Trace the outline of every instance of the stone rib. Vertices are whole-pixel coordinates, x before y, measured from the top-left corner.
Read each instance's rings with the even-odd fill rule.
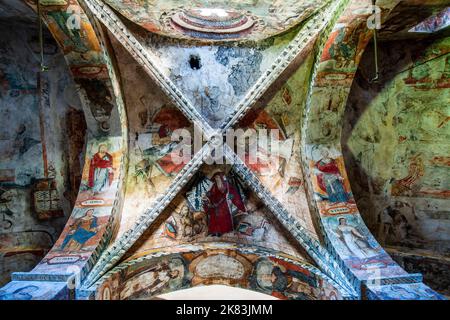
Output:
[[[228,145],[224,145],[224,154],[227,160],[233,164],[233,169],[241,178],[255,193],[258,197],[270,210],[277,219],[291,234],[325,273],[332,278],[342,286],[353,292],[353,289],[346,279],[341,269],[330,254],[324,249],[320,243],[309,235],[310,232],[303,227],[285,208],[260,181],[251,169],[232,151]]]
[[[170,79],[161,72],[155,64],[152,57],[149,53],[134,36],[112,10],[106,5],[97,0],[82,0],[95,16],[116,38],[148,74],[160,87],[174,103],[185,116],[195,125],[202,129],[207,137],[213,136],[214,131],[189,101]]]
[[[191,160],[180,172],[175,178],[163,196],[156,199],[153,206],[140,215],[134,226],[122,235],[111,247],[104,251],[97,263],[87,277],[85,286],[88,287],[96,281],[106,272],[117,263],[126,252],[130,248],[171,202],[182,188],[199,169],[203,162],[204,157],[208,156],[210,152],[210,145],[206,144]]]
[[[327,27],[341,9],[343,7],[342,3],[349,0],[332,1],[323,8],[321,12],[316,14],[308,20],[296,36],[277,58],[270,68],[264,73],[241,100],[234,110],[225,121],[221,128],[224,131],[233,126],[241,119],[262,96],[272,84],[291,63],[308,43],[318,36],[321,31]]]

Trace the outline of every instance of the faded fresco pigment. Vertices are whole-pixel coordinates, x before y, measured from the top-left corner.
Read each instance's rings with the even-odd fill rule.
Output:
[[[50,71],[40,72],[36,17],[36,0],[0,3],[0,113],[0,212],[1,216],[0,245],[0,300],[88,300],[151,299],[173,291],[216,284],[252,290],[281,299],[306,300],[442,300],[449,292],[449,84],[449,39],[443,31],[449,17],[444,1],[434,1],[414,16],[415,2],[378,1],[375,16],[370,0],[300,1],[210,1],[40,0],[40,9],[45,26],[44,57]],[[373,26],[379,23],[379,79],[374,81]],[[244,140],[226,140],[231,128],[244,134]],[[17,25],[13,33],[5,30],[10,23]]]

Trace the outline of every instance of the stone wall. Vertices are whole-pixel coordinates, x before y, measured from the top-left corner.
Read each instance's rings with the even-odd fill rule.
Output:
[[[373,84],[368,81],[373,75],[373,47],[367,49],[348,101],[344,124],[343,144],[346,163],[353,191],[365,222],[379,241],[408,272],[422,272],[427,283],[449,295],[448,273],[450,246],[450,167],[449,151],[450,145],[449,103],[450,99],[449,65],[450,38],[425,38],[391,42],[384,42],[380,45],[381,81]]]
[[[46,31],[44,35],[45,62],[50,71],[40,74],[40,56],[37,23],[14,22],[10,19],[1,19],[0,24],[0,114],[1,122],[0,139],[0,285],[10,280],[10,273],[14,271],[29,271],[38,263],[55,242],[66,222],[76,196],[80,182],[83,154],[85,127],[84,117],[74,83],[68,72],[64,58],[52,37]]]

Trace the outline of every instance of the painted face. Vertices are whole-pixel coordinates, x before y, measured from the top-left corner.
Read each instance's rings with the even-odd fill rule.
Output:
[[[189,212],[188,206],[187,208],[186,206],[182,208],[181,211],[181,215],[183,216],[187,216]]]
[[[225,176],[222,180],[222,175],[220,174],[216,174],[214,178],[215,182],[217,185],[217,186],[220,190],[224,190],[225,187],[223,182],[225,181]]]
[[[86,212],[86,216],[90,216],[89,217],[93,216],[94,211],[95,210],[91,209]]]
[[[100,145],[99,148],[99,153],[106,153],[107,151],[106,145]]]
[[[172,270],[170,273],[170,278],[171,278],[173,279],[178,277],[180,273],[179,270]]]

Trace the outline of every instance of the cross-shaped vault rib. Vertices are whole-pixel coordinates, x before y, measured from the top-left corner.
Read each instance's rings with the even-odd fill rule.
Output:
[[[210,154],[210,143],[206,143],[202,148],[183,168],[174,179],[169,187],[162,196],[155,200],[154,205],[139,216],[133,227],[128,230],[110,247],[105,251],[89,274],[85,281],[85,286],[88,287],[95,283],[95,281],[116,264],[126,252],[139,238],[171,202],[182,188],[199,169],[204,162],[203,158]]]
[[[164,75],[160,71],[155,65],[151,56],[142,46],[139,42],[132,34],[128,32],[126,27],[122,22],[108,6],[97,0],[83,0],[83,3],[99,20],[124,46],[127,51],[128,51],[175,104],[196,127],[201,129],[205,136],[210,139],[214,134],[214,130],[204,121],[202,117],[172,82]],[[192,176],[196,173],[203,162],[203,157],[209,154],[210,150],[210,143],[207,143],[185,166],[174,179],[163,197],[154,201],[155,205],[150,209],[145,211],[138,219],[134,226],[120,237],[112,246],[105,250],[85,280],[85,285],[90,286],[103,274],[117,262],[167,206],[176,195]]]
[[[160,87],[186,117],[196,126],[203,129],[205,137],[209,138],[214,135],[214,130],[204,120],[202,116],[169,78],[160,71],[153,61],[155,59],[129,31],[117,15],[105,4],[98,0],[81,0],[104,26],[109,30],[133,57],[146,72]]]
[[[151,77],[171,99],[180,110],[201,130],[208,140],[217,134],[171,81],[159,71],[153,62],[150,54],[144,49],[140,43],[127,29],[121,21],[109,7],[97,0],[83,0],[90,10],[123,45]],[[138,219],[134,227],[121,236],[119,240],[104,252],[90,273],[85,282],[87,288],[119,261],[119,260],[167,206],[186,183],[198,170],[212,149],[209,141],[183,169],[175,178],[164,196],[155,201],[155,205],[150,209],[145,211]],[[334,17],[344,1],[334,1],[321,13],[309,19],[305,26],[276,60],[270,69],[262,76],[238,105],[222,127],[220,131],[221,135],[236,124],[296,57],[303,46],[313,40],[317,35],[330,21],[330,17]],[[294,236],[322,269],[331,276],[337,273],[338,282],[344,286],[349,287],[340,269],[318,242],[310,238],[307,232],[286,210],[262,185],[259,180],[229,147],[225,146],[225,155],[230,160],[235,161],[234,169],[244,178],[250,178],[249,185],[260,197],[263,191],[262,199],[280,221]]]
[[[312,16],[304,25],[295,37],[281,53],[270,67],[257,81],[237,105],[221,127],[221,129],[226,130],[234,126],[252,107],[262,96],[266,92],[270,86],[287,68],[309,43],[315,39],[330,23],[339,15],[348,0],[341,0],[337,1],[333,0],[320,9],[319,13]]]
[[[349,291],[350,293],[354,293],[354,290],[348,282],[340,267],[329,253],[321,245],[318,241],[312,238],[309,231],[303,227],[297,219],[292,216],[280,202],[260,181],[253,171],[252,171],[228,145],[224,145],[224,154],[228,161],[233,164],[232,168],[240,177],[252,190],[267,207],[277,219],[291,234],[295,238],[322,270],[327,275]]]

